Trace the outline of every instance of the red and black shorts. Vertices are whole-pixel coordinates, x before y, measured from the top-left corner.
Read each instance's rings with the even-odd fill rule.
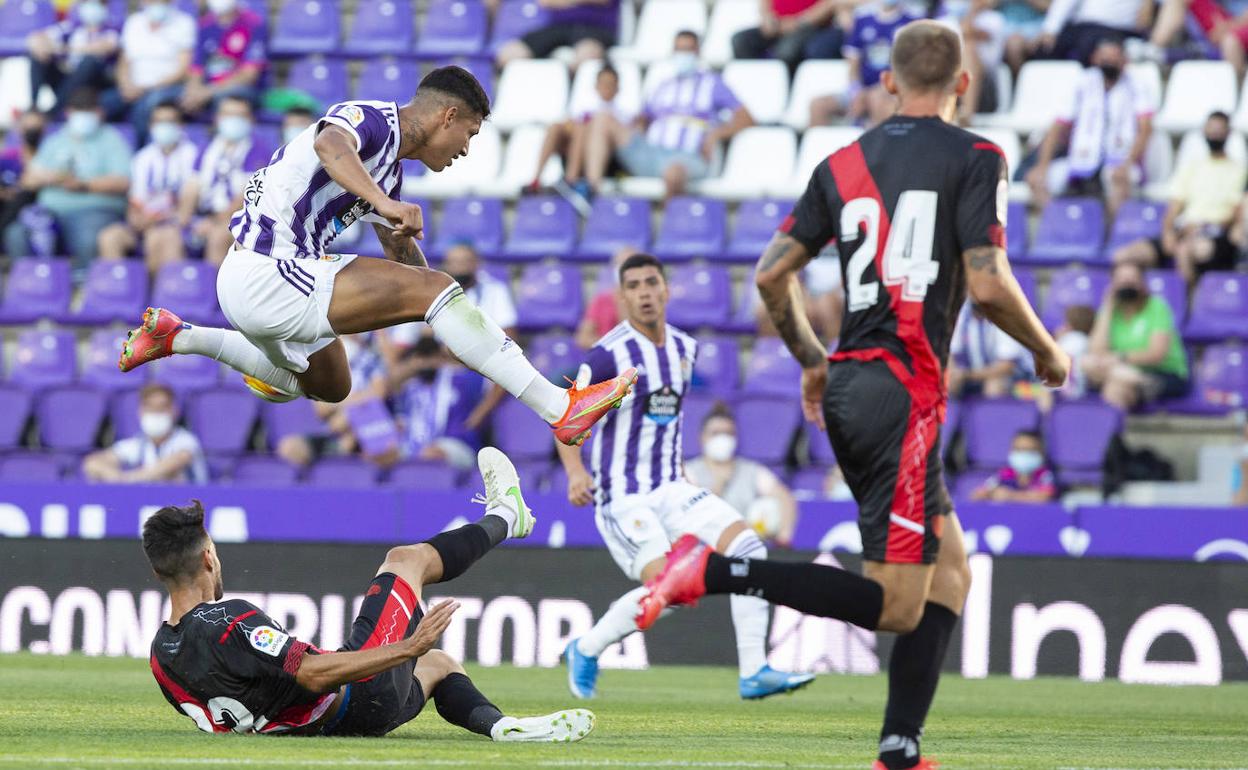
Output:
[[[322,730],[322,734],[341,736],[379,736],[390,732],[418,715],[426,702],[426,695],[414,676],[415,658],[370,678],[349,684],[347,694],[339,709]],[[339,651],[356,651],[396,642],[413,634],[423,614],[416,593],[407,582],[391,573],[383,573],[372,580],[366,592],[359,614],[353,623],[350,636]]]
[[[859,507],[859,524],[865,560],[890,563],[933,563],[938,553],[944,517],[954,509],[944,482],[940,449],[941,417],[939,405],[919,405],[884,360],[844,360],[831,363],[823,407],[831,445],[849,487]]]

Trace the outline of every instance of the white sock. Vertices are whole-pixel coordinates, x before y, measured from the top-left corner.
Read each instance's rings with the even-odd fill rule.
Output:
[[[438,295],[425,315],[426,321],[432,328],[436,337],[465,365],[487,377],[534,410],[548,424],[565,416],[569,402],[567,391],[551,383],[534,368],[524,355],[518,344],[508,338],[494,321],[484,314],[464,295],[461,287],[456,282]]]
[[[754,676],[766,663],[766,641],[770,612],[770,604],[761,598],[741,595],[732,595],[729,600],[737,643],[740,677]],[[732,558],[765,559],[768,550],[752,529],[738,534],[726,549],[725,556]]]
[[[201,326],[188,326],[180,331],[173,340],[173,352],[183,354],[198,354],[220,361],[240,372],[262,381],[282,391],[296,395],[305,395],[294,373],[273,364],[262,351],[254,346],[239,331]]]
[[[501,503],[486,509],[486,515],[500,518],[506,523],[508,538],[514,530],[518,514],[513,508],[505,503]]]
[[[647,589],[641,585],[617,599],[595,624],[592,629],[578,640],[577,647],[582,654],[596,658],[609,646],[621,640],[637,630],[635,619],[640,611],[639,601],[647,594]]]

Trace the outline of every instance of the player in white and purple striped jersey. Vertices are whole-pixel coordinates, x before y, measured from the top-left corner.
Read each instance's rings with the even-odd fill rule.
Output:
[[[624,369],[607,382],[563,390],[538,373],[513,341],[471,302],[450,275],[430,269],[416,241],[423,237],[423,211],[400,198],[404,160],[418,160],[437,173],[464,155],[491,107],[477,79],[461,67],[447,66],[428,73],[409,102],[351,101],[336,104],[321,118],[277,151],[268,165],[251,176],[243,192],[244,205],[230,220],[234,242],[219,270],[216,289],[221,308],[234,330],[189,325],[167,310],[148,308],[143,325],[129,334],[118,363],[124,371],[177,352],[205,355],[233,366],[260,397],[283,402],[301,396],[332,402],[342,401],[351,389],[350,369],[339,336],[424,320],[457,358],[521,400],[551,425],[560,441],[578,445],[589,435],[591,426],[626,395],[636,372]],[[360,220],[371,222],[389,261],[327,253],[337,235]]]
[[[640,373],[633,394],[604,419],[591,448],[592,475],[585,467],[579,449],[562,446],[556,447],[568,476],[568,496],[573,505],[595,504],[597,527],[619,567],[632,579],[644,582],[658,573],[671,542],[689,532],[722,553],[747,558],[766,558],[767,548],[734,508],[717,496],[688,482],[683,469],[681,404],[689,388],[698,343],[689,335],[665,322],[668,287],[662,264],[653,256],[638,253],[623,261],[618,274],[626,318],[591,348],[577,380],[613,376],[632,367]],[[731,606],[738,647],[741,697],[755,699],[796,689],[813,681],[813,675],[778,672],[766,663],[766,638],[770,610],[768,603],[753,597],[733,596]],[[576,697],[589,698],[596,694],[597,658],[606,648],[637,630],[635,620],[645,588],[635,589],[617,600],[588,633],[570,642],[564,654],[569,668],[569,688]]]

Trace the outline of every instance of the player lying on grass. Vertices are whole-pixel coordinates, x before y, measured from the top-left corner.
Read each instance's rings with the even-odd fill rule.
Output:
[[[361,333],[422,319],[458,359],[525,403],[553,427],[559,441],[578,445],[589,435],[591,425],[625,396],[636,374],[630,369],[606,382],[564,390],[538,373],[515,342],[466,297],[460,285],[446,273],[430,269],[415,240],[423,238],[423,212],[418,205],[400,201],[404,160],[418,160],[437,173],[465,154],[491,108],[478,80],[464,69],[450,65],[428,73],[407,105],[377,101],[348,101],[332,106],[325,116],[275,152],[269,165],[253,174],[243,192],[244,204],[230,221],[234,242],[217,274],[217,299],[233,330],[191,325],[166,309],[148,308],[141,326],[129,333],[118,363],[123,372],[175,353],[204,355],[236,368],[253,391],[267,400],[285,401],[302,396],[329,402],[343,401],[350,392],[351,380],[346,354],[338,335]],[[371,222],[389,260],[326,253],[334,238],[360,219]]]
[[[535,521],[524,501],[514,466],[498,449],[485,448],[477,456],[485,487],[486,512],[480,521],[435,536],[424,542],[390,549],[370,584],[346,644],[338,652],[324,651],[288,635],[277,623],[247,601],[223,598],[222,568],[213,541],[204,528],[202,506],[165,507],[145,522],[142,543],[152,568],[171,596],[171,613],[152,641],[150,666],[166,699],[205,732],[356,736],[382,736],[416,717],[430,697],[444,720],[497,741],[567,742],[580,740],[594,728],[595,716],[582,708],[527,719],[505,716],[474,685],[457,661],[433,647],[459,605],[447,599],[423,615],[419,603],[423,585],[452,580],[506,537],[526,537]]]

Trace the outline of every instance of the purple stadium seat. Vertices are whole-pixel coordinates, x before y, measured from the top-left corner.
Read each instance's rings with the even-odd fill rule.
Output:
[[[1104,214],[1102,205],[1098,200],[1082,198],[1062,198],[1051,201],[1042,212],[1034,240],[1027,252],[1026,258],[1029,263],[1045,263],[1075,261],[1097,261],[1101,259],[1101,248],[1104,223]]]
[[[189,428],[199,439],[206,453],[238,453],[245,449],[259,412],[260,399],[245,391],[218,389],[205,391],[192,395],[187,401],[186,418]]]
[[[743,391],[752,394],[768,394],[791,397],[798,392],[801,374],[801,365],[794,359],[781,339],[774,337],[758,338],[747,363]]]
[[[1007,255],[1014,260],[1024,260],[1027,254],[1028,228],[1028,215],[1026,203],[1013,201],[1008,203],[1007,210]]]
[[[129,388],[113,391],[109,394],[108,409],[108,415],[115,437],[119,439],[139,435],[140,431],[138,416],[139,388],[133,386]]]
[[[607,260],[622,247],[632,247],[642,250],[648,249],[650,241],[650,205],[647,201],[637,198],[600,196],[594,201],[590,215],[586,222],[581,243],[574,256],[578,259],[590,261]]]
[[[1105,246],[1105,254],[1109,257],[1117,248],[1140,239],[1154,239],[1160,236],[1166,205],[1163,203],[1132,199],[1123,202],[1118,211]]]
[[[1171,309],[1176,323],[1181,327],[1187,312],[1187,290],[1186,285],[1182,278],[1175,270],[1149,270],[1146,275],[1147,285],[1150,293],[1159,296],[1167,302]]]
[[[11,449],[19,445],[26,425],[30,417],[33,405],[33,396],[29,391],[9,385],[0,385],[0,400],[4,404],[4,408],[0,410],[0,449]]]
[[[1200,278],[1192,296],[1190,317],[1183,332],[1185,338],[1198,341],[1217,341],[1230,337],[1243,338],[1248,336],[1248,275],[1217,271],[1206,273]]]
[[[1043,321],[1048,328],[1055,329],[1063,323],[1066,308],[1073,305],[1085,305],[1096,309],[1100,306],[1108,281],[1108,274],[1102,270],[1089,270],[1076,266],[1071,266],[1055,271],[1051,276],[1049,288],[1042,316]]]
[[[82,305],[72,318],[74,322],[86,324],[101,324],[117,321],[132,323],[136,320],[138,312],[145,307],[149,288],[148,272],[141,259],[97,261],[90,266],[83,288],[84,292]]]
[[[805,431],[809,446],[810,463],[827,466],[835,465],[837,461],[826,432],[821,430],[813,423],[803,421]]]
[[[793,437],[802,420],[795,390],[786,401],[767,396],[749,397],[736,402],[735,411],[738,426],[738,448],[742,456],[770,465],[784,463]]]
[[[206,124],[192,123],[182,126],[187,140],[194,144],[197,149],[201,151],[207,147],[211,140],[211,131],[212,127]]]
[[[286,87],[305,92],[326,108],[349,97],[347,66],[345,60],[316,56],[296,60],[291,66],[286,81]]]
[[[564,376],[575,379],[577,371],[585,356],[585,351],[580,350],[570,336],[558,334],[548,334],[533,338],[525,348],[526,355],[537,370],[554,383],[565,386]]]
[[[1201,356],[1191,367],[1193,386],[1190,393],[1183,398],[1161,402],[1158,406],[1158,411],[1203,415],[1221,415],[1233,409],[1241,408],[1248,399],[1248,364],[1242,344],[1236,343],[1218,344],[1207,346]]]
[[[340,40],[341,10],[337,0],[283,0],[276,21],[270,28],[269,53],[275,56],[293,56],[334,53]]]
[[[0,4],[0,56],[24,56],[28,53],[26,38],[31,32],[48,27],[56,23],[56,17],[52,3],[47,0],[8,0]]]
[[[216,388],[221,383],[221,365],[216,361],[205,356],[193,355],[176,355],[147,364],[144,368],[152,368],[151,378],[163,383],[181,394],[185,394]]]
[[[706,417],[721,399],[713,394],[694,391],[683,398],[681,405],[681,417],[683,454],[685,458],[693,458],[701,453],[700,437],[702,424]]]
[[[188,322],[209,325],[224,326],[224,320],[217,302],[216,289],[216,268],[209,264],[197,261],[183,261],[167,264],[161,268],[156,277],[152,299],[153,306],[168,308]]]
[[[756,311],[762,304],[752,280],[745,280],[740,288],[738,298],[728,321],[719,327],[719,331],[758,336],[759,326]]]
[[[454,490],[457,486],[457,473],[455,469],[444,463],[409,461],[394,467],[390,472],[388,479],[389,483],[394,486],[426,490]]]
[[[27,329],[18,334],[15,354],[11,365],[8,379],[13,384],[35,391],[66,385],[74,381],[77,370],[76,342],[73,333],[66,331]]]
[[[503,205],[500,199],[467,197],[448,200],[443,207],[438,236],[430,250],[434,255],[443,256],[458,242],[468,242],[483,258],[490,259],[497,255],[502,248],[503,234]]]
[[[548,256],[565,257],[570,255],[575,247],[577,238],[577,214],[568,202],[557,196],[534,196],[521,198],[516,205],[512,229],[502,253],[503,258],[514,260],[537,260]]]
[[[730,336],[698,336],[697,356],[693,369],[693,390],[729,396],[737,391],[740,380],[740,351],[736,339]]]
[[[419,65],[412,60],[387,57],[373,57],[365,60],[357,82],[355,98],[369,100],[392,101],[402,105],[410,100],[420,79]]]
[[[504,43],[517,39],[531,31],[545,25],[548,19],[546,11],[541,6],[538,0],[502,0],[501,5],[495,13],[492,30],[487,50],[488,55],[493,56]]]
[[[737,211],[734,230],[732,236],[723,252],[709,255],[709,259],[721,259],[737,262],[756,262],[782,222],[792,209],[792,201],[762,200],[749,200],[742,202]]]
[[[307,399],[297,399],[286,403],[277,403],[267,402],[261,405],[261,418],[267,434],[267,441],[270,449],[275,449],[281,439],[291,435],[326,435],[329,431],[323,421],[316,415],[313,402]]]
[[[59,482],[62,477],[62,462],[56,457],[48,455],[32,453],[22,453],[0,459],[0,480],[12,483],[46,483]]]
[[[548,459],[554,451],[553,437],[549,427],[530,409],[518,400],[509,398],[504,400],[495,412],[493,418],[495,441],[498,448],[514,460],[525,460]]]
[[[1024,294],[1029,300],[1032,303],[1033,307],[1037,307],[1039,298],[1037,287],[1037,281],[1035,275],[1032,270],[1026,267],[1012,267],[1012,270]]]
[[[361,0],[356,7],[350,32],[341,47],[341,52],[347,55],[370,57],[386,55],[404,55],[410,53],[413,43],[413,9],[410,0]],[[409,84],[409,92],[414,90],[415,82]],[[365,96],[366,99],[380,99],[376,96]],[[362,82],[370,83],[362,78]]]
[[[669,276],[670,302],[667,312],[668,319],[672,324],[688,330],[700,327],[720,327],[729,320],[731,307],[732,290],[728,267],[683,265],[672,269]]]
[[[36,408],[40,444],[47,449],[85,452],[94,448],[96,437],[105,414],[106,399],[104,394],[91,388],[79,386],[69,386],[48,391],[39,398]]]
[[[31,322],[41,318],[63,319],[67,316],[71,293],[69,261],[64,259],[32,259],[15,259],[9,272],[5,287],[4,301],[0,308],[0,323],[14,324]]]
[[[949,491],[955,500],[968,500],[974,491],[984,484],[987,480],[995,475],[995,471],[982,469],[972,469],[961,473],[952,479],[952,484]]]
[[[281,134],[281,126],[276,122],[258,122],[253,127],[252,136],[253,148],[248,155],[261,158],[266,164],[280,146],[284,144]]]
[[[235,462],[232,475],[235,484],[262,486],[288,486],[296,483],[299,473],[299,469],[277,457],[265,455],[251,455],[241,457]]]
[[[480,0],[429,0],[414,54],[427,58],[435,58],[449,56],[475,56],[483,53],[489,23],[485,6]]]
[[[518,326],[522,329],[542,329],[549,327],[575,328],[582,314],[582,284],[579,270],[571,266],[547,265],[534,265],[525,268],[521,275],[516,300],[518,311]]]
[[[726,209],[723,201],[688,197],[677,197],[669,200],[665,207],[661,226],[653,248],[654,253],[662,259],[669,261],[677,261],[700,257],[711,257],[723,252],[726,239]]]
[[[941,453],[947,453],[950,445],[955,436],[962,430],[962,410],[961,401],[951,399],[947,402],[945,422],[942,426],[941,439],[942,444]]]
[[[1105,452],[1111,438],[1123,429],[1123,415],[1116,409],[1102,401],[1089,401],[1056,402],[1045,423],[1045,433],[1049,458],[1057,468],[1060,479],[1067,484],[1097,484],[1100,480]]]
[[[797,471],[789,477],[788,484],[795,497],[799,500],[820,500],[826,497],[824,490],[826,478],[829,469],[821,466],[810,466]]]
[[[1039,413],[1034,403],[1009,399],[986,399],[965,403],[962,427],[966,440],[967,461],[974,467],[995,470],[1005,465],[1013,437],[1019,430],[1036,430],[1039,422]]]
[[[380,473],[379,468],[363,459],[355,457],[331,457],[322,459],[308,470],[306,480],[311,486],[359,489],[376,486]]]

